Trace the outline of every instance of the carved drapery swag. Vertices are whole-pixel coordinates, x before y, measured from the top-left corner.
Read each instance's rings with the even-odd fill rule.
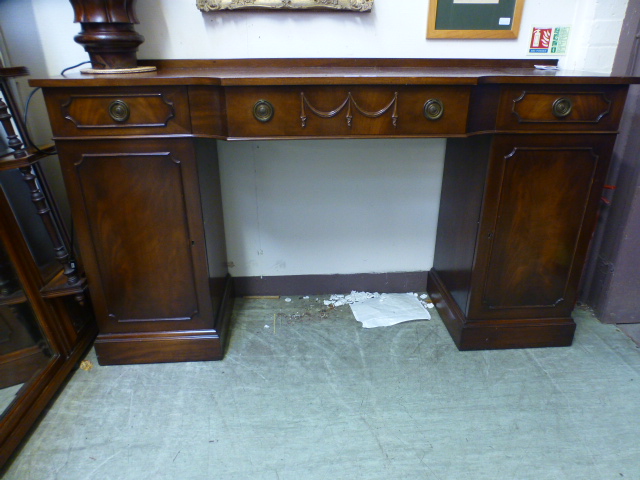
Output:
[[[305,106],[309,108],[316,116],[327,119],[335,117],[347,106],[346,120],[349,128],[353,127],[353,109],[368,118],[377,118],[385,114],[393,105],[392,120],[393,127],[397,127],[398,115],[398,92],[395,92],[391,101],[385,106],[379,110],[371,112],[364,109],[358,104],[351,93],[349,92],[346,99],[336,108],[330,111],[323,111],[313,106],[302,91],[300,95],[301,101],[301,112],[300,116],[302,129],[306,127],[307,117]]]
[[[358,12],[369,12],[372,8],[374,0],[197,0],[197,8],[204,12],[223,10],[248,9],[326,9],[342,10]]]

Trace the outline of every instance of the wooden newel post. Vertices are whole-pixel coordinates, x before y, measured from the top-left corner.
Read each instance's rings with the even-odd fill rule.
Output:
[[[137,67],[136,53],[139,45],[144,42],[144,37],[135,31],[134,24],[139,24],[134,11],[135,0],[69,0],[74,9],[76,23],[81,23],[82,29],[80,33],[75,36],[75,41],[83,46],[89,54],[93,69],[129,69]]]

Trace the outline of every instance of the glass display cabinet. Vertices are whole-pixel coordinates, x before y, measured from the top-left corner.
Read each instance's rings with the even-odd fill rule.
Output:
[[[73,253],[73,243],[47,178],[58,167],[54,147],[34,147],[30,142],[11,88],[10,78],[28,73],[25,68],[6,68],[0,66],[0,234],[0,469],[5,464],[30,428],[80,359],[95,336],[96,328],[84,275]]]

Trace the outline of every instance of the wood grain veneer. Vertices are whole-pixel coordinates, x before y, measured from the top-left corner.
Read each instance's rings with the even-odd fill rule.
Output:
[[[101,329],[97,344],[101,363],[140,363],[221,358],[228,321],[231,285],[226,276],[223,222],[215,146],[210,139],[230,139],[448,137],[434,266],[427,287],[460,349],[570,345],[575,325],[570,317],[589,240],[597,217],[598,202],[629,83],[639,83],[638,78],[535,69],[534,64],[556,65],[555,61],[530,60],[354,59],[250,59],[246,60],[174,60],[141,62],[159,67],[153,74],[98,76],[75,74],[62,78],[32,80],[32,86],[43,86]],[[131,110],[128,119],[111,121],[104,109],[114,101],[125,102]],[[445,113],[434,119],[425,118],[425,102],[438,99]],[[259,119],[253,112],[259,102],[262,108]],[[200,188],[214,194],[201,197]],[[559,101],[565,110],[553,108]]]

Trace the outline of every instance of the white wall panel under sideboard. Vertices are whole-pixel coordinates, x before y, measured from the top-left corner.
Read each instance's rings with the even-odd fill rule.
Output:
[[[245,142],[222,142],[218,145],[221,161],[221,174],[229,261],[234,263],[230,273],[238,276],[415,271],[427,270],[432,266],[444,153],[445,141],[440,139],[397,139],[393,140],[312,140]]]

